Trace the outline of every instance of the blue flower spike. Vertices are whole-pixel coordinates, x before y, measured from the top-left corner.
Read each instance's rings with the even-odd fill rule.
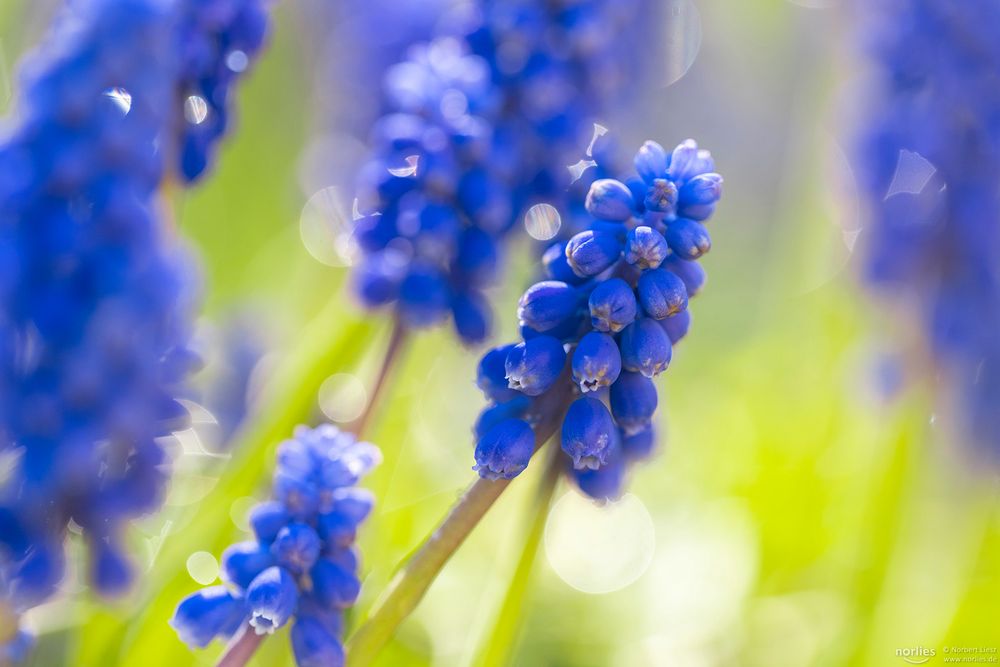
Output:
[[[173,433],[186,427],[187,411],[177,399],[187,394],[187,379],[199,364],[190,348],[191,312],[197,290],[189,256],[160,218],[157,194],[173,124],[176,39],[172,4],[154,0],[79,0],[65,8],[38,49],[28,56],[21,73],[18,102],[0,141],[0,415],[0,578],[4,604],[21,613],[55,595],[67,569],[63,544],[77,532],[87,552],[85,568],[74,568],[97,595],[119,595],[129,590],[135,571],[124,549],[130,522],[157,509],[166,493]],[[0,650],[0,663],[24,653],[32,644],[15,627]]]
[[[523,342],[488,350],[480,363],[477,382],[489,402],[477,422],[476,470],[486,479],[509,479],[523,472],[538,446],[533,429],[556,418],[567,473],[582,492],[601,502],[619,497],[632,464],[649,458],[656,449],[654,419],[659,397],[653,379],[668,369],[675,345],[687,334],[692,320],[687,303],[704,285],[705,275],[697,261],[711,246],[703,223],[711,213],[720,198],[722,178],[714,172],[713,158],[689,139],[669,154],[658,144],[649,140],[640,148],[633,161],[638,174],[625,180],[597,179],[592,184],[584,206],[592,216],[590,228],[551,246],[541,261],[551,279],[528,287],[517,308]],[[499,361],[505,353],[505,386],[501,382]]]
[[[1000,316],[1000,188],[1000,102],[995,94],[1000,58],[996,29],[1000,22],[1000,4],[993,2],[950,2],[946,0],[902,0],[859,4],[859,38],[870,72],[851,164],[857,166],[859,191],[870,215],[864,226],[865,278],[909,337],[915,331],[926,343],[916,346],[927,353],[911,367],[933,369],[928,375],[935,388],[939,411],[954,428],[954,440],[968,442],[976,456],[994,465],[1000,460]]]
[[[563,212],[564,229],[576,229],[570,210],[583,212],[583,201],[570,203],[594,182],[588,204],[597,216],[616,226],[630,218],[634,194],[624,183],[599,178],[615,159],[613,145],[592,123],[638,88],[637,70],[647,66],[635,46],[634,57],[624,57],[620,35],[639,30],[646,14],[634,3],[602,1],[580,3],[493,0],[475,4],[475,12],[461,12],[461,20],[444,20],[436,40],[411,46],[402,61],[388,68],[382,77],[382,116],[374,122],[367,158],[357,175],[357,213],[353,238],[362,254],[353,273],[354,292],[364,308],[391,310],[406,328],[419,329],[451,319],[462,342],[475,346],[490,335],[492,319],[484,292],[500,274],[509,235],[531,216],[532,207],[543,203]],[[623,240],[610,235],[570,250],[557,243],[545,263],[551,278],[567,284],[578,284],[618,258]],[[575,174],[565,166],[581,162],[584,154],[595,164]],[[419,265],[420,281],[406,280]],[[585,137],[593,132],[596,136],[588,149]]]
[[[222,559],[223,586],[213,586],[193,593],[180,603],[171,622],[180,639],[193,648],[203,648],[216,639],[229,640],[242,628],[260,634],[272,634],[291,624],[290,638],[298,666],[342,664],[344,656],[340,637],[343,610],[353,605],[359,595],[358,562],[352,547],[358,524],[370,514],[373,500],[370,493],[354,485],[380,461],[378,449],[329,424],[315,428],[299,427],[292,438],[280,445],[275,474],[276,499],[262,502],[249,512],[254,539],[228,547]],[[296,479],[298,495],[277,494],[280,480]],[[295,500],[303,495],[316,500],[304,506]]]

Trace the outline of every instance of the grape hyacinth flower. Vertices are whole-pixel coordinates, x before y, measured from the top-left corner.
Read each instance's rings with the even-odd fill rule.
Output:
[[[254,539],[229,546],[222,555],[222,585],[210,586],[188,596],[178,606],[171,623],[181,640],[193,648],[203,648],[216,638],[229,639],[241,630],[265,636],[291,623],[291,644],[299,667],[343,665],[344,657],[341,641],[343,610],[353,605],[359,593],[358,559],[353,546],[358,528],[373,508],[373,495],[355,485],[381,460],[378,448],[328,424],[315,428],[299,427],[292,438],[279,446],[273,481],[273,498],[252,508],[249,519]]]
[[[197,180],[205,171],[216,145],[230,124],[232,88],[258,56],[264,44],[268,26],[269,0],[180,0],[178,7],[180,14],[178,42],[180,68],[177,87],[178,103],[183,105],[180,123],[178,170],[183,180],[189,183]]]
[[[502,266],[503,240],[529,206],[543,201],[561,203],[573,178],[566,166],[582,155],[596,118],[607,113],[630,78],[618,70],[626,60],[614,35],[641,16],[637,3],[607,1],[535,3],[490,1],[450,19],[444,37],[411,48],[407,59],[386,71],[384,112],[372,128],[372,157],[360,171],[354,240],[362,255],[354,274],[354,290],[365,308],[391,307],[406,328],[428,327],[451,317],[462,341],[478,344],[489,336],[492,314],[483,291],[494,283]]]
[[[1000,97],[997,93],[1000,49],[994,30],[1000,23],[1000,4],[988,2],[953,3],[942,0],[881,0],[858,7],[873,74],[871,103],[867,104],[856,159],[870,221],[864,232],[867,277],[878,292],[898,304],[907,304],[907,317],[921,333],[935,366],[943,407],[974,443],[990,451],[995,459],[1000,452],[1000,314],[1000,122]]]
[[[476,425],[476,469],[484,479],[510,479],[525,469],[537,445],[533,429],[556,415],[567,469],[583,492],[597,499],[617,498],[624,483],[627,464],[650,456],[655,440],[652,420],[659,398],[653,379],[669,367],[673,347],[686,335],[690,322],[688,302],[704,284],[704,273],[696,261],[711,247],[705,225],[721,195],[722,178],[715,173],[711,155],[689,140],[668,153],[657,143],[648,140],[634,157],[637,176],[624,182],[608,179],[594,181],[586,198],[586,208],[593,218],[589,229],[551,247],[542,260],[549,278],[530,287],[521,298],[518,310],[523,342],[487,351],[480,362],[476,382],[490,402]]]
[[[172,74],[169,66],[172,43],[171,17],[160,0],[84,0],[72,4],[39,51],[25,64],[21,109],[0,146],[0,397],[0,453],[9,467],[0,481],[0,580],[7,591],[1,604],[18,613],[52,596],[65,573],[63,542],[70,527],[82,535],[89,552],[86,580],[101,594],[121,593],[133,576],[122,544],[127,521],[158,508],[168,474],[163,439],[185,423],[188,413],[175,399],[198,360],[187,347],[192,289],[190,261],[157,220],[155,193],[163,167],[158,142],[169,122]]]

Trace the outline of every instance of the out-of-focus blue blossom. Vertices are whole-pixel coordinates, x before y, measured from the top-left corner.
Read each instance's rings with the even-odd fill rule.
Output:
[[[181,14],[178,27],[177,54],[172,56],[179,62],[176,104],[183,104],[183,113],[178,115],[178,167],[180,175],[187,182],[195,181],[205,172],[217,144],[230,125],[232,88],[257,58],[264,44],[268,26],[270,0],[178,0],[178,10]]]
[[[381,459],[378,448],[328,424],[312,429],[299,426],[292,439],[280,444],[274,476],[274,499],[259,504],[249,512],[254,539],[231,546],[223,553],[221,566],[224,586],[212,586],[196,592],[181,601],[170,623],[180,638],[192,647],[202,648],[216,638],[228,639],[247,624],[258,634],[270,634],[291,622],[291,639],[297,663],[302,667],[343,664],[343,652],[340,640],[343,610],[353,605],[360,591],[357,557],[353,545],[358,527],[374,507],[371,494],[355,486]]]
[[[404,326],[425,328],[453,316],[460,337],[470,344],[487,338],[491,316],[483,290],[493,284],[502,265],[503,239],[529,207],[543,201],[569,213],[568,199],[575,176],[568,167],[588,151],[595,120],[605,116],[634,78],[633,61],[618,39],[628,26],[640,23],[642,2],[594,0],[540,3],[517,0],[513,2],[486,1],[465,7],[444,19],[441,38],[411,48],[406,60],[386,70],[384,111],[372,129],[370,159],[360,172],[354,240],[363,255],[354,274],[355,292],[366,307],[392,306]],[[588,266],[598,266],[607,243],[595,245]]]
[[[480,364],[477,383],[490,402],[477,423],[476,469],[486,478],[513,477],[528,464],[528,450],[537,444],[531,427],[557,428],[569,473],[584,493],[601,500],[619,496],[629,463],[650,457],[655,445],[652,419],[659,400],[653,378],[668,368],[673,345],[685,335],[690,324],[687,300],[704,284],[704,273],[691,258],[689,242],[671,242],[672,228],[695,229],[706,238],[703,213],[713,210],[721,193],[722,178],[713,172],[712,157],[689,139],[670,153],[654,142],[647,142],[634,157],[638,176],[626,182],[599,180],[593,183],[586,200],[593,227],[551,247],[541,261],[552,278],[530,287],[520,301],[518,312],[524,342],[488,350]],[[556,261],[553,248],[566,254],[568,265]],[[690,188],[689,183],[712,182],[712,188]],[[698,220],[682,217],[693,208]],[[599,251],[588,248],[599,235]],[[576,279],[566,281],[568,266]],[[501,377],[501,357],[506,360]]]
[[[41,49],[24,64],[20,110],[0,145],[0,452],[9,468],[0,484],[0,575],[7,589],[5,603],[20,611],[52,595],[64,574],[63,539],[72,524],[89,547],[89,583],[102,594],[118,593],[128,584],[132,574],[121,548],[126,521],[156,509],[163,494],[168,461],[160,440],[185,423],[187,412],[174,400],[197,360],[187,347],[192,290],[190,261],[157,220],[154,194],[162,171],[160,140],[169,124],[172,95],[173,16],[159,0],[83,0],[70,4]]]
[[[1000,21],[1000,3],[973,0],[959,3],[942,0],[883,0],[859,5],[864,41],[872,66],[873,81],[855,162],[871,223],[864,229],[868,277],[877,290],[904,308],[922,333],[937,368],[942,401],[972,440],[995,453],[1000,452],[1000,268],[1000,44],[995,33]]]
[[[225,318],[216,330],[210,332],[200,347],[206,360],[206,367],[198,374],[197,390],[194,400],[206,408],[216,420],[217,428],[206,441],[206,445],[217,451],[224,451],[233,445],[234,437],[247,418],[254,403],[254,374],[270,349],[266,317],[261,313],[251,308]]]

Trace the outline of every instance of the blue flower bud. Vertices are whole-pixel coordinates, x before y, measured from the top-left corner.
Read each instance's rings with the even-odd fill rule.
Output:
[[[527,411],[531,407],[532,398],[511,390],[516,396],[507,401],[488,407],[481,412],[474,426],[473,432],[477,443],[490,430],[499,423],[508,419],[520,419],[524,417]]]
[[[638,373],[623,372],[610,389],[610,399],[612,414],[626,436],[634,435],[648,426],[657,406],[657,394],[655,385],[652,380]]]
[[[193,593],[180,602],[169,623],[182,641],[190,647],[205,648],[214,638],[231,636],[247,619],[249,611],[244,600],[234,596],[223,586],[212,586]]]
[[[595,501],[603,502],[614,500],[620,497],[624,486],[626,469],[621,457],[613,455],[607,465],[603,465],[598,469],[591,469],[573,470],[572,474],[580,490]]]
[[[689,298],[694,297],[702,288],[706,281],[706,274],[704,270],[698,262],[681,259],[675,256],[670,255],[661,267],[670,271],[679,277],[684,283]]]
[[[680,188],[678,200],[679,209],[683,210],[687,206],[696,206],[713,204],[719,200],[721,196],[723,178],[717,173],[708,173],[695,176]]]
[[[95,588],[100,594],[108,596],[121,594],[127,591],[131,578],[132,568],[119,549],[106,540],[96,540],[92,543],[91,562],[92,575],[91,580]]]
[[[667,171],[668,178],[676,182],[682,182],[686,181],[699,173],[697,170],[701,164],[698,153],[699,153],[696,142],[692,139],[688,139],[677,146],[672,153]]]
[[[274,540],[278,533],[290,520],[290,516],[282,503],[275,501],[266,501],[257,504],[250,510],[249,523],[258,539],[262,544],[270,544]]]
[[[354,572],[327,558],[320,558],[309,573],[313,588],[312,592],[319,604],[328,609],[342,609],[352,606],[360,593],[360,582]]]
[[[353,545],[348,547],[335,548],[324,555],[325,558],[342,568],[350,572],[356,572],[359,567],[359,559],[356,550]]]
[[[625,261],[641,269],[654,269],[660,266],[669,254],[667,242],[663,235],[648,226],[639,226],[629,232],[626,242],[625,255]]]
[[[296,615],[297,620],[308,618],[321,624],[330,635],[340,638],[343,634],[344,614],[339,608],[330,608],[321,604],[311,591],[304,593],[300,592],[299,603]]]
[[[666,238],[672,252],[682,259],[689,260],[697,259],[709,251],[711,247],[711,239],[706,228],[698,222],[685,218],[677,218],[668,224]]]
[[[635,461],[649,458],[655,450],[656,442],[655,430],[651,424],[646,427],[628,436],[622,438],[621,452],[628,461]]]
[[[644,205],[645,198],[648,190],[648,184],[642,178],[636,177],[631,177],[625,181],[626,186],[628,187],[632,195],[633,201],[633,208],[637,209],[641,209]]]
[[[17,566],[10,580],[9,598],[17,602],[18,606],[34,606],[54,593],[63,576],[65,568],[65,560],[63,551],[59,545],[35,544],[25,557]]]
[[[400,285],[398,308],[401,319],[410,327],[417,328],[432,326],[440,321],[449,313],[449,288],[440,270],[430,265],[414,263]]]
[[[320,538],[312,527],[304,523],[294,522],[281,529],[270,548],[272,554],[278,564],[293,574],[299,575],[310,569],[319,556],[321,548]]]
[[[452,207],[437,203],[424,201],[416,213],[418,217],[418,229],[411,239],[419,256],[438,261],[444,261],[452,255],[456,240],[459,236],[461,224],[456,213]],[[492,254],[495,266],[495,248],[481,249],[477,248],[473,254],[479,261],[475,262],[475,269],[479,269],[482,264],[484,255]],[[458,259],[466,263],[469,251],[462,246],[465,234],[459,242]],[[467,276],[476,271],[466,271]],[[492,268],[488,275],[492,276]]]
[[[559,281],[542,281],[531,286],[521,297],[518,307],[518,316],[521,324],[528,326],[540,332],[547,332],[577,314],[580,302],[580,293],[575,287]]]
[[[607,408],[601,401],[588,397],[581,397],[571,404],[563,421],[561,433],[561,448],[572,460],[575,469],[596,469],[607,463],[609,455],[616,442],[618,431]]]
[[[645,208],[649,211],[664,213],[671,212],[674,208],[677,202],[678,196],[678,191],[676,186],[672,181],[662,178],[658,178],[653,181],[645,194],[643,202]]]
[[[353,238],[360,248],[366,252],[374,254],[386,248],[388,243],[398,234],[393,217],[377,213],[364,216],[354,222]]]
[[[575,273],[569,265],[565,250],[566,246],[566,242],[557,242],[549,247],[543,255],[542,261],[547,275],[550,279],[567,283],[573,285],[578,284],[584,280]]]
[[[589,300],[589,308],[593,327],[598,331],[616,333],[620,331],[635,320],[637,312],[637,304],[633,290],[623,279],[613,278],[603,282],[592,291]]]
[[[667,154],[663,147],[655,141],[647,140],[639,149],[634,158],[634,166],[641,179],[647,183],[652,183],[655,179],[665,177],[667,170]]]
[[[624,221],[629,219],[632,215],[633,198],[631,192],[626,185],[616,179],[599,179],[592,183],[587,195],[585,205],[587,211],[596,218],[609,221]]]
[[[511,349],[506,360],[506,369],[509,387],[529,396],[537,396],[543,393],[558,379],[565,365],[566,355],[562,342],[550,336],[543,335],[518,344]]]
[[[374,495],[367,489],[351,486],[337,489],[334,493],[334,502],[333,511],[346,517],[356,525],[360,524],[370,515],[375,503]]]
[[[581,277],[597,275],[609,268],[620,259],[622,251],[622,243],[615,234],[608,232],[588,230],[577,234],[571,238],[566,247],[567,260],[574,272]]]
[[[254,542],[240,542],[227,547],[222,556],[221,563],[221,576],[224,581],[241,590],[245,590],[256,577],[262,572],[275,564],[274,558],[269,550]]]
[[[578,312],[551,329],[544,332],[539,331],[527,325],[520,325],[521,338],[525,341],[544,335],[564,341],[570,339],[576,338],[585,324],[585,319],[582,315],[582,310]]]
[[[509,388],[505,364],[508,354],[515,345],[511,344],[491,349],[482,356],[478,366],[476,384],[487,399],[498,403],[502,403],[520,395],[517,391]]]
[[[309,479],[311,473],[305,474],[283,470],[279,467],[275,472],[273,480],[273,491],[275,496],[287,509],[291,516],[303,519],[313,514],[318,510],[320,502],[319,490],[313,481]]]
[[[514,478],[526,468],[535,449],[535,434],[527,423],[518,419],[509,419],[493,427],[477,444],[475,451],[476,465],[472,468],[483,478],[493,480]]]
[[[353,288],[355,293],[365,307],[374,308],[388,304],[398,297],[400,285],[405,275],[406,261],[398,252],[387,250],[369,256],[359,265],[353,276]]]
[[[457,275],[457,282],[463,286],[480,288],[488,286],[493,283],[497,276],[500,259],[497,241],[494,237],[480,229],[471,226],[463,231],[458,242],[458,249],[453,268]]]
[[[667,369],[672,355],[671,345],[668,337],[657,321],[649,318],[642,318],[627,327],[621,334],[619,342],[623,368],[629,371],[638,372],[647,377],[652,378]]]
[[[298,597],[297,585],[291,574],[283,568],[274,566],[265,570],[256,577],[247,588],[246,601],[251,613],[250,624],[257,634],[270,634],[287,623],[296,608]]]
[[[579,385],[582,392],[595,391],[601,387],[608,386],[616,380],[621,371],[621,358],[618,347],[613,338],[605,333],[591,332],[583,337],[573,352],[572,362],[573,380]]]
[[[694,174],[701,174],[715,172],[715,162],[709,150],[699,149],[695,158],[689,170]]]
[[[686,289],[682,280],[671,272],[664,269],[658,269],[644,272],[638,282],[637,291],[638,299],[646,313],[651,317],[658,320],[670,317],[685,310],[688,304],[688,298]]]
[[[675,315],[659,321],[659,323],[664,330],[670,340],[672,345],[675,345],[686,336],[689,330],[692,319],[691,310],[685,310]]]
[[[337,547],[345,547],[354,542],[359,525],[369,514],[374,504],[374,498],[369,491],[355,487],[343,487],[335,491],[332,510],[319,516],[317,520],[317,530],[319,535],[328,546]]]
[[[35,643],[34,636],[23,630],[17,630],[15,634],[7,640],[4,644],[0,645],[0,664],[7,665],[19,665],[27,662]]]
[[[489,336],[491,327],[492,311],[487,301],[478,292],[464,291],[453,295],[451,302],[451,307],[456,331],[463,342],[468,345],[474,345],[485,341]]]
[[[345,657],[343,649],[337,638],[329,632],[323,624],[314,618],[299,616],[291,628],[291,641],[297,667],[342,667],[345,663]]]
[[[716,202],[709,204],[695,204],[679,207],[677,212],[679,216],[685,218],[699,222],[707,220],[713,216],[716,208]]]

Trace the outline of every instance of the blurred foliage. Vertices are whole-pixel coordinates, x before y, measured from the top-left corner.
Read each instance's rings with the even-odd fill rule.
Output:
[[[713,151],[727,180],[726,197],[712,226],[715,246],[706,263],[711,283],[693,304],[696,325],[664,380],[665,453],[636,472],[630,491],[648,508],[656,536],[649,567],[635,582],[610,594],[588,595],[569,586],[546,560],[544,543],[528,590],[514,663],[522,667],[629,665],[788,667],[897,664],[897,648],[999,645],[1000,547],[996,471],[980,469],[931,413],[919,385],[897,395],[884,391],[877,372],[882,355],[897,351],[891,323],[864,297],[853,275],[851,250],[859,228],[848,163],[842,158],[837,80],[850,79],[837,12],[816,2],[700,0],[700,50],[688,74],[671,86],[653,86],[622,128],[627,147],[650,135],[668,146],[691,135]],[[128,600],[105,605],[83,593],[32,612],[29,623],[43,633],[35,665],[210,664],[218,649],[191,654],[165,623],[178,599],[198,586],[186,572],[186,555],[201,550],[215,555],[237,538],[247,496],[264,497],[273,448],[295,423],[321,419],[314,392],[334,372],[351,372],[369,383],[386,340],[385,321],[364,321],[343,293],[344,270],[319,265],[302,247],[297,221],[310,192],[300,190],[299,155],[308,144],[315,46],[300,38],[308,18],[291,2],[278,5],[273,45],[242,91],[237,132],[225,147],[212,179],[174,201],[180,228],[199,252],[204,266],[206,323],[251,305],[280,342],[261,370],[261,395],[230,459],[186,447],[175,462],[175,502],[136,530],[136,545],[152,554],[141,588]],[[384,448],[385,462],[368,483],[381,501],[361,540],[366,577],[354,624],[389,580],[396,563],[419,543],[471,479],[471,425],[481,404],[472,382],[477,352],[456,346],[447,330],[412,339],[386,393],[370,438]],[[472,665],[502,601],[528,527],[540,465],[514,484],[450,564],[379,665]],[[52,3],[6,0],[0,4],[0,69],[38,37]],[[496,297],[505,339],[514,335],[514,304],[533,273],[525,241],[511,250],[514,265]],[[267,640],[255,664],[289,664],[287,637]],[[9,70],[1,70],[0,89],[5,104]]]

